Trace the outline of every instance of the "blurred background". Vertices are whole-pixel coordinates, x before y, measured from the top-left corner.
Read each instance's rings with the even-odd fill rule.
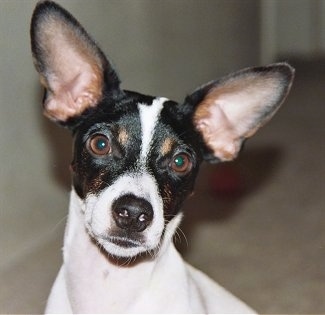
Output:
[[[175,240],[186,260],[206,273],[261,313],[325,313],[325,173],[324,168],[325,34],[325,0],[166,0],[162,1],[138,0],[62,0],[58,2],[73,13],[97,41],[113,62],[123,82],[123,88],[166,97],[179,101],[201,84],[241,68],[285,60],[297,68],[296,79],[286,103],[270,123],[246,144],[241,156],[234,162],[221,165],[203,165],[197,183],[196,194],[184,206],[186,215],[181,230]],[[0,269],[0,313],[39,313],[43,311],[51,286],[61,263],[61,247],[68,206],[70,183],[68,166],[71,159],[71,142],[69,133],[44,119],[41,112],[42,90],[32,63],[29,40],[29,23],[36,0],[0,0]]]

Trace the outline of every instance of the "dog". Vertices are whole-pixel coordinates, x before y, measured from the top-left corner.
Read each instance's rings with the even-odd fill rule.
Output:
[[[73,160],[71,164],[72,184],[68,219],[64,238],[63,263],[51,291],[46,308],[46,313],[255,313],[252,309],[198,270],[184,262],[173,243],[173,236],[182,219],[181,206],[186,197],[192,193],[200,162],[207,161],[213,163],[233,160],[239,152],[245,139],[250,137],[273,116],[283,102],[289,91],[294,77],[294,69],[286,63],[277,63],[262,67],[247,68],[201,86],[185,98],[184,103],[177,103],[162,97],[155,97],[121,89],[119,79],[110,62],[99,47],[74,17],[59,5],[49,0],[36,4],[31,23],[31,44],[34,63],[45,91],[43,103],[44,114],[53,121],[71,130],[74,139]]]

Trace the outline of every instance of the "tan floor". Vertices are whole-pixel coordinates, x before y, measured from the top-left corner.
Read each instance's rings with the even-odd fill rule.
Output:
[[[240,195],[231,195],[231,200],[222,198],[211,189],[211,180],[222,171],[219,166],[204,166],[198,182],[196,194],[186,205],[186,217],[182,229],[187,237],[188,247],[182,235],[180,248],[187,260],[208,274],[244,300],[261,313],[325,313],[325,204],[324,195],[325,181],[324,153],[325,76],[320,75],[320,67],[316,66],[313,72],[305,67],[298,68],[297,79],[289,99],[285,106],[268,126],[256,137],[247,143],[242,155],[236,163],[228,164],[227,168],[240,172],[243,183],[244,192]],[[0,313],[38,313],[42,312],[52,283],[61,261],[60,252],[64,221],[53,232],[49,240],[39,245],[32,254],[25,257],[8,269],[0,271]]]

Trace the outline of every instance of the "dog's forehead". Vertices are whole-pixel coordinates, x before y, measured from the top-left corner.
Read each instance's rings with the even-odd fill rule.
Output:
[[[170,108],[178,105],[177,103],[166,98],[148,96],[132,92],[128,92],[125,98],[117,102],[105,101],[93,112],[90,119],[85,119],[85,125],[80,128],[79,133],[85,140],[91,134],[95,132],[100,133],[102,129],[108,128],[113,132],[112,136],[124,147],[132,147],[133,151],[137,147],[139,147],[140,160],[144,161],[148,156],[153,145],[159,145],[158,149],[160,153],[165,154],[170,151],[178,136],[171,121],[173,120]]]
[[[150,155],[152,149],[158,150],[161,155],[165,155],[172,149],[172,144],[179,140],[177,132],[175,131],[170,123],[171,116],[169,110],[171,106],[177,106],[177,103],[163,97],[156,97],[149,103],[139,102],[136,104],[139,127],[139,133],[135,135],[131,133],[130,138],[131,142],[133,137],[139,137],[141,145],[140,156],[140,161],[145,162]],[[123,123],[120,126],[121,133],[124,133],[123,128]],[[125,129],[125,134],[128,134],[128,128]]]
[[[145,160],[147,155],[149,154],[151,145],[153,141],[154,136],[157,131],[158,125],[162,125],[157,123],[160,121],[162,109],[164,108],[164,104],[168,101],[166,98],[157,98],[149,105],[139,103],[138,105],[139,113],[141,128],[142,141],[140,157],[141,159]]]

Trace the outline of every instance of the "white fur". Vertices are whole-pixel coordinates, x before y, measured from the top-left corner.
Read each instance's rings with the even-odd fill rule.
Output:
[[[145,160],[149,151],[151,142],[153,136],[154,130],[164,103],[168,99],[160,97],[162,98],[156,98],[150,106],[143,104],[138,105],[140,116],[142,134],[142,138],[141,161]]]
[[[176,250],[171,240],[171,236],[179,223],[180,216],[176,216],[166,227],[171,231],[166,233],[161,249],[155,258],[140,263],[132,266],[119,266],[112,263],[91,240],[84,226],[84,204],[73,190],[70,201],[69,219],[66,230],[63,252],[64,256],[64,262],[50,294],[46,311],[48,313],[229,313],[254,313],[252,310],[202,273],[184,262]]]

